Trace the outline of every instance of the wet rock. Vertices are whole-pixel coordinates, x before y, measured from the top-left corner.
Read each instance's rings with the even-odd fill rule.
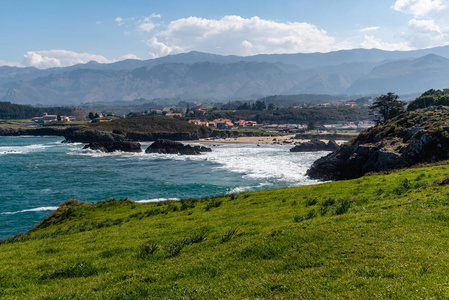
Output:
[[[108,153],[109,152],[114,152],[118,151],[127,152],[142,152],[141,145],[137,142],[124,141],[122,142],[103,143],[95,142],[91,143],[83,147],[85,148],[82,149],[87,149],[99,151]]]
[[[198,155],[202,152],[211,152],[211,149],[203,146],[196,146],[192,147],[191,145],[185,145],[179,142],[168,140],[162,139],[158,139],[145,150],[146,153],[153,153],[170,154],[193,155]]]

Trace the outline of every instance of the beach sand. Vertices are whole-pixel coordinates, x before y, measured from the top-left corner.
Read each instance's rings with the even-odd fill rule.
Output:
[[[301,142],[302,143],[310,140],[299,139],[295,139],[295,135],[286,135],[282,136],[267,136],[249,137],[225,138],[211,138],[201,139],[196,142],[207,144],[218,143],[224,143],[247,144],[293,144]],[[336,140],[337,144],[341,144],[347,141],[345,140]],[[325,142],[329,141],[326,139],[319,139]]]

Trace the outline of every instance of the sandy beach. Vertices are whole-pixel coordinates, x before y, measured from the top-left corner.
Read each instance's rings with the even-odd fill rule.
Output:
[[[220,143],[253,144],[292,144],[305,142],[310,141],[305,139],[295,139],[295,135],[273,136],[266,136],[248,137],[226,138],[213,138],[199,139],[198,142],[207,144],[214,143]],[[346,140],[336,140],[337,144],[341,144],[347,141]],[[325,142],[329,141],[326,139],[319,139]]]

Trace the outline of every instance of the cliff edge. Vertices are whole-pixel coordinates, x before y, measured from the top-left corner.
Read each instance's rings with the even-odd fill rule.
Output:
[[[362,132],[353,140],[342,145],[335,151],[315,161],[306,174],[312,178],[326,180],[341,180],[357,178],[371,172],[377,172],[408,167],[420,163],[430,163],[449,159],[449,106],[439,106],[410,112]]]

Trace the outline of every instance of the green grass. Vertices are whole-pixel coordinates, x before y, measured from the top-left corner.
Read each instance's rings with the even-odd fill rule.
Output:
[[[368,176],[354,180],[197,199],[187,199],[177,202],[138,204],[128,200],[111,200],[90,204],[73,201],[66,204],[30,232],[4,241],[0,245],[0,299],[132,299],[149,298],[192,299],[269,299],[273,298],[298,299],[369,299],[374,298],[413,299],[440,299],[449,297],[448,265],[449,257],[449,186],[439,184],[449,176],[449,164],[443,164],[430,167],[403,170],[389,174]]]

